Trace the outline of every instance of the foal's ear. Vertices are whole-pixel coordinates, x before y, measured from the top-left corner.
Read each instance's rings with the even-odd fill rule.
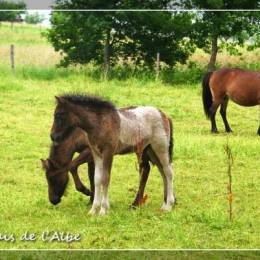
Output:
[[[41,159],[42,167],[44,170],[48,170],[50,167],[50,165],[48,159],[47,160]]]
[[[69,102],[62,97],[55,96],[55,98],[57,102],[57,103],[62,104],[63,104],[63,105],[68,103]]]

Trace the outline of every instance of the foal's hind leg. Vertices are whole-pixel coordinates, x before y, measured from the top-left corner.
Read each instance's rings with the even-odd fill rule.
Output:
[[[226,117],[226,112],[229,98],[228,100],[228,97],[225,97],[223,102],[221,104],[220,113],[222,117],[225,127],[226,132],[232,132],[231,128],[230,127]]]
[[[159,145],[153,144],[152,147],[158,159],[159,163],[158,168],[164,180],[164,202],[161,208],[161,209],[165,211],[169,211],[172,209],[172,205],[175,203],[175,199],[173,191],[173,170],[172,165],[171,165],[168,151],[168,147],[167,147],[163,145]],[[166,199],[165,197],[166,194]]]
[[[173,192],[173,170],[172,166],[169,162],[168,158],[168,154],[165,155],[167,156],[163,156],[164,159],[165,157],[164,162],[162,158],[161,159],[163,166],[163,170],[166,176],[167,182],[167,196],[166,203],[163,204],[162,209],[162,210],[169,211],[172,209],[172,205],[176,204],[175,203],[175,198]]]
[[[148,153],[150,159],[152,162],[152,163],[156,165],[160,173],[163,180],[163,184],[164,188],[163,186],[164,203],[168,202],[167,201],[167,180],[164,172],[163,169],[162,165],[157,156],[151,147],[147,150],[147,154]]]
[[[139,165],[139,173],[140,175],[139,188],[135,198],[132,204],[132,207],[135,207],[140,206],[142,199],[143,199],[145,187],[146,185],[150,170],[149,157],[146,151],[144,151],[142,156],[142,160],[140,164]]]

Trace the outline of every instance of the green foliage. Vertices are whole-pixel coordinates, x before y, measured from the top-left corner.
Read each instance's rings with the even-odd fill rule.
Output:
[[[209,52],[213,37],[217,37],[222,43],[220,47],[225,48],[232,54],[236,54],[237,46],[243,46],[246,41],[250,39],[250,37],[255,37],[253,44],[257,45],[259,42],[255,35],[259,34],[260,18],[260,12],[238,11],[227,11],[223,12],[217,11],[198,11],[194,18],[193,31],[190,37],[197,47],[202,48]],[[182,1],[181,6],[186,8],[203,9],[250,9],[259,8],[260,4],[258,0],[249,0],[251,1],[243,0],[238,1],[220,0],[190,0],[186,1]],[[177,5],[181,4],[177,1]]]
[[[38,24],[43,22],[44,20],[44,16],[36,12],[36,13],[31,14],[27,14],[25,17],[25,22],[31,24]]]
[[[258,0],[183,0],[181,4],[179,1],[172,1],[177,5],[184,5],[189,8],[200,9],[256,9],[260,7],[260,4]]]
[[[131,62],[137,65],[141,64],[152,67],[156,59],[157,52],[160,52],[160,60],[172,67],[178,61],[184,63],[193,49],[188,40],[183,40],[184,37],[189,35],[191,28],[191,15],[187,13],[182,13],[173,15],[171,12],[118,12],[113,12],[55,12],[52,14],[51,21],[53,27],[49,30],[48,37],[49,40],[57,51],[63,51],[66,55],[61,64],[65,66],[74,63],[84,64],[92,61],[101,65],[104,61],[104,49],[107,42],[108,46],[108,58],[112,65],[117,64],[119,59],[123,62],[128,62],[131,58]],[[99,1],[76,1],[56,1],[55,8],[82,9],[100,8],[100,6],[107,9],[118,8],[125,8],[129,9],[134,8],[167,8],[167,1],[147,1],[144,3],[138,0],[137,7],[133,1],[109,1],[102,3]]]
[[[22,9],[26,9],[26,5],[23,1],[16,3],[8,1],[4,1],[0,0],[0,9],[3,10],[16,10],[14,11],[1,11],[0,14],[0,22],[3,21],[8,21],[13,22],[21,17],[19,16],[25,12]],[[16,9],[21,9],[21,10],[16,11],[18,10]]]
[[[203,48],[208,51],[211,45],[212,37],[216,36],[220,39],[222,43],[221,47],[225,48],[230,51],[231,54],[234,54],[234,50],[238,46],[243,46],[246,40],[253,36],[258,32],[260,23],[260,17],[257,13],[253,12],[213,12],[203,12],[197,14],[196,19],[194,25],[194,30],[192,35],[192,39],[199,48]]]
[[[125,12],[120,14],[123,22],[120,26],[130,40],[125,40],[125,43],[120,46],[122,50],[122,56],[126,59],[130,57],[138,64],[142,64],[150,66],[154,66],[156,58],[156,54],[160,52],[160,60],[170,66],[174,66],[176,62],[185,63],[189,56],[194,50],[188,39],[184,39],[184,37],[188,36],[191,30],[191,14],[187,13],[183,13],[173,14],[169,12]]]

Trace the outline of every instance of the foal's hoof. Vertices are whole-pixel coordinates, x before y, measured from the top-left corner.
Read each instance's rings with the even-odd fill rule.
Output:
[[[218,134],[219,133],[218,130],[211,130],[211,133],[214,134]]]
[[[164,203],[161,208],[161,211],[166,212],[170,212],[172,209],[172,205]]]
[[[140,206],[144,205],[148,197],[147,193],[145,193],[142,199],[139,200],[139,204]]]
[[[138,205],[134,204],[130,204],[132,205],[129,205],[129,209],[132,210],[134,210],[138,208]]]
[[[108,211],[107,209],[101,207],[99,214],[99,216],[103,216],[107,215]]]
[[[146,201],[148,197],[147,193],[145,193],[143,197],[144,198],[138,199],[140,200],[136,200],[128,207],[131,209],[135,209],[145,204]]]
[[[97,215],[98,211],[98,208],[91,208],[91,209],[88,213],[88,215],[93,215],[91,216],[96,215]]]

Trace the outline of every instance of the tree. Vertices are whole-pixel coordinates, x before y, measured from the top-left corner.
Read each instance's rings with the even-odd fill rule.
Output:
[[[122,51],[121,57],[131,57],[138,64],[143,63],[151,68],[154,64],[156,59],[156,54],[160,52],[160,60],[170,66],[174,66],[178,62],[184,63],[187,59],[193,50],[189,40],[186,37],[190,34],[191,28],[191,15],[187,13],[182,13],[174,14],[170,12],[131,12],[127,13],[123,13],[122,23],[121,23],[120,28],[130,40],[121,45]]]
[[[0,0],[0,9],[3,10],[11,10],[13,9],[15,11],[4,11],[0,12],[0,22],[3,21],[7,21],[14,22],[21,19],[21,14],[22,14],[26,11],[24,11],[26,8],[26,4],[23,2],[13,3],[15,2],[4,1]]]
[[[188,41],[184,41],[183,37],[187,35],[191,27],[191,15],[181,13],[173,16],[171,12],[133,12],[115,11],[113,12],[53,12],[51,18],[52,27],[48,32],[47,36],[49,40],[54,46],[55,50],[64,52],[66,55],[61,64],[65,66],[74,63],[79,63],[83,64],[92,61],[98,64],[103,64],[106,73],[110,66],[116,64],[119,58],[125,60],[131,57],[136,64],[142,63],[150,67],[153,65],[156,58],[156,53],[160,52],[161,60],[172,67],[177,61],[184,62],[187,58],[192,49]],[[99,0],[85,1],[77,0],[71,1],[61,0],[57,0],[54,8],[59,9],[112,9],[149,8],[166,9],[169,0],[165,1],[154,0],[146,1],[133,1],[129,0],[117,1],[108,1],[104,2]]]
[[[190,37],[197,46],[211,53],[210,60],[208,64],[208,70],[211,71],[215,69],[216,60],[217,54],[219,50],[225,48],[232,54],[238,53],[236,46],[243,46],[246,41],[251,37],[252,37],[258,32],[259,34],[260,16],[260,12],[238,11],[198,11],[194,19],[193,32]],[[251,9],[259,7],[259,0],[242,0],[238,1],[232,0],[189,0],[187,1],[182,1],[181,6],[185,8],[204,9]],[[175,3],[179,5],[179,0]],[[258,44],[256,40],[254,44]]]
[[[36,12],[36,13],[31,14],[27,13],[25,17],[25,22],[31,24],[38,24],[43,22],[44,20],[44,16]]]

